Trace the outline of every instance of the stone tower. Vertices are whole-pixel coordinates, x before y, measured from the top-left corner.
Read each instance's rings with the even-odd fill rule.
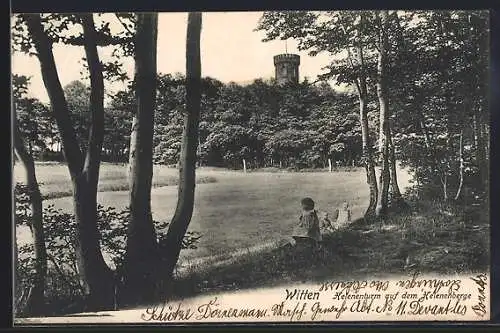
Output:
[[[275,78],[279,85],[280,84],[292,83],[297,84],[299,81],[299,74],[300,56],[295,54],[290,54],[287,53],[274,56],[275,74]]]

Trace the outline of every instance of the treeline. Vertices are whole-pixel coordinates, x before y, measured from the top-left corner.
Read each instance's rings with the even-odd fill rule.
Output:
[[[61,140],[55,118],[50,110],[50,106],[43,103],[37,99],[28,96],[29,84],[29,78],[25,76],[13,75],[13,92],[17,110],[17,123],[27,145],[28,150],[36,160],[45,161],[64,161]],[[131,123],[133,115],[133,105],[121,105],[117,107],[106,107],[104,114],[104,134],[102,152],[102,160],[109,162],[127,162],[130,141]],[[80,81],[74,81],[63,88],[67,101],[73,128],[81,150],[86,149],[88,145],[89,131],[89,121],[90,107],[89,102],[90,88]]]
[[[335,92],[329,84],[322,83],[314,85],[306,81],[296,85],[279,86],[274,80],[266,81],[259,79],[250,84],[244,86],[233,83],[226,84],[211,78],[203,78],[199,143],[197,154],[198,165],[223,167],[237,169],[243,168],[243,159],[247,168],[279,167],[284,168],[325,168],[329,166],[358,165],[361,158],[361,131],[358,119],[355,95]],[[185,104],[185,77],[180,74],[159,74],[157,80],[157,100],[154,129],[154,162],[158,164],[176,165],[179,160],[183,124],[182,120]],[[39,160],[63,160],[56,124],[47,107],[35,99],[26,97],[21,99],[18,108],[19,124],[32,152]],[[125,90],[117,92],[112,98],[104,113],[104,135],[102,160],[112,162],[127,162],[132,118],[134,110],[134,89],[132,85]],[[83,149],[88,139],[89,88],[80,81],[74,81],[64,88],[75,130]],[[370,128],[376,128],[376,120]]]

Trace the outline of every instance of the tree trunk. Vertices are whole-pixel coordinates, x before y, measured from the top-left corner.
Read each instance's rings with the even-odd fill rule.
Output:
[[[79,240],[77,249],[82,258],[79,262],[79,270],[83,269],[90,292],[90,306],[97,309],[111,309],[114,302],[114,283],[112,273],[104,260],[100,247],[100,235],[97,224],[97,196],[100,164],[104,135],[104,86],[103,69],[97,52],[97,37],[92,14],[81,15],[81,22],[84,33],[84,47],[89,68],[91,88],[90,97],[90,125],[87,148],[83,168],[81,174],[73,178],[76,211],[81,210],[77,216]]]
[[[332,161],[330,157],[328,160],[329,172],[332,172]]]
[[[380,121],[379,140],[379,151],[381,163],[381,168],[379,181],[380,187],[380,193],[377,204],[376,213],[377,216],[383,216],[387,214],[388,202],[388,197],[390,178],[389,155],[389,115],[387,91],[386,73],[387,71],[387,49],[388,45],[387,36],[387,11],[383,10],[380,14],[381,22],[382,26],[379,33],[379,46],[377,70],[378,74],[377,87],[377,94],[379,102]]]
[[[72,178],[73,190],[73,204],[75,212],[75,219],[77,223],[77,236],[76,253],[77,261],[81,282],[89,296],[88,305],[92,310],[102,310],[111,309],[113,305],[114,289],[112,273],[105,261],[100,250],[100,235],[97,225],[97,203],[96,196],[91,186],[87,182],[84,174]]]
[[[31,156],[33,156],[32,152],[33,152],[32,144],[31,140],[27,140],[28,144],[28,151],[27,153]]]
[[[369,189],[370,194],[369,205],[365,213],[365,219],[370,220],[375,216],[376,207],[378,195],[378,189],[376,180],[375,169],[373,161],[371,155],[369,143],[369,135],[367,115],[366,106],[366,96],[359,98],[360,118],[362,133],[362,151]]]
[[[135,51],[135,63],[137,111],[133,123],[130,146],[130,176],[129,180],[130,214],[130,220],[128,228],[126,252],[124,271],[124,288],[123,301],[128,304],[140,304],[153,300],[156,292],[157,271],[159,262],[157,238],[153,222],[150,203],[153,169],[153,149],[154,113],[156,102],[156,84],[157,66],[156,62],[158,13],[139,13],[137,17],[137,25]]]
[[[368,95],[367,91],[366,68],[360,34],[360,30],[356,31],[356,36],[358,40],[356,47],[356,51],[358,66],[354,64],[353,57],[349,48],[347,49],[348,55],[348,60],[353,70],[359,67],[359,74],[355,82],[358,94],[359,102],[359,109],[362,140],[362,157],[367,176],[367,183],[369,187],[370,197],[368,206],[364,216],[366,222],[371,222],[375,216],[378,193],[374,163],[371,155],[371,151],[369,139],[369,132],[366,106],[367,106]],[[359,18],[363,21],[364,17],[360,14]],[[345,26],[340,27],[346,32]]]
[[[420,127],[422,133],[424,137],[424,141],[427,151],[430,155],[430,165],[428,165],[428,169],[430,174],[439,173],[440,181],[443,182],[442,173],[443,175],[442,169],[439,164],[436,158],[436,154],[434,146],[431,145],[431,137],[427,128],[425,124],[425,120],[424,115],[420,110],[417,115],[418,115],[419,119],[418,123]]]
[[[451,115],[448,114],[446,122],[447,122],[446,129],[446,147],[447,149],[445,157],[445,164],[442,177],[443,179],[442,184],[443,182],[443,198],[445,202],[449,199],[448,192],[448,178],[451,174],[451,162],[452,156],[451,156],[453,148],[452,139],[451,119]]]
[[[476,114],[473,114],[472,117],[473,121],[472,123],[473,137],[474,147],[477,151],[478,145],[478,129],[477,118]]]
[[[43,81],[47,91],[52,109],[61,138],[62,148],[72,180],[74,209],[77,226],[77,236],[76,253],[80,277],[89,295],[89,307],[94,310],[111,308],[113,303],[113,296],[112,273],[102,257],[99,241],[99,233],[97,225],[97,186],[103,137],[104,109],[103,105],[104,91],[102,66],[98,56],[96,42],[96,34],[92,14],[81,15],[81,22],[84,32],[84,46],[90,73],[91,89],[90,105],[91,109],[91,124],[88,148],[85,160],[78,144],[70,117],[70,113],[58,75],[52,50],[52,46],[43,28],[40,15],[26,14],[24,17],[36,49],[41,68]]]
[[[134,163],[130,163],[135,159],[133,157],[135,156],[137,149],[136,144],[137,146],[137,137],[138,127],[137,123],[138,121],[137,116],[138,115],[134,114],[132,121],[130,140],[128,155],[129,166],[128,167],[128,174],[129,184],[133,176],[133,171],[134,173],[135,169]]]
[[[188,16],[186,56],[186,111],[184,117],[184,125],[182,141],[179,174],[178,199],[175,213],[169,227],[165,243],[166,274],[172,274],[179,257],[183,239],[191,219],[193,211],[195,190],[195,179],[196,149],[199,127],[200,106],[201,100],[201,71],[200,48],[200,40],[202,20],[202,14],[199,12],[190,12]]]
[[[481,182],[481,188],[486,191],[488,187],[488,180],[489,174],[488,176],[487,155],[487,145],[485,144],[485,140],[484,136],[483,123],[480,115],[476,116],[475,114],[477,133],[476,158],[476,162],[478,166]]]
[[[371,155],[369,137],[369,132],[366,105],[367,107],[367,97],[368,99],[364,59],[362,46],[358,44],[357,51],[358,61],[361,66],[361,72],[356,84],[359,100],[359,109],[362,138],[362,153],[366,172],[370,195],[369,204],[364,216],[366,221],[371,221],[375,215],[378,193],[374,163]],[[351,60],[351,65],[352,62],[350,51],[348,56]]]
[[[460,163],[459,168],[459,185],[455,196],[455,200],[459,200],[462,191],[464,178],[464,167],[463,146],[463,128],[460,133],[459,146],[459,159]]]
[[[389,134],[388,138],[389,146],[390,173],[391,195],[391,201],[394,206],[399,207],[405,204],[401,194],[398,182],[397,175],[397,169],[395,153],[395,147],[393,143],[392,136],[392,131],[389,125]]]
[[[443,196],[443,200],[446,201],[448,200],[448,175],[445,173],[442,177],[442,182]]]
[[[43,314],[44,308],[44,295],[45,279],[47,272],[47,256],[43,226],[43,218],[42,199],[38,183],[36,177],[34,161],[32,155],[28,153],[24,144],[18,127],[15,124],[14,146],[16,154],[19,160],[23,164],[26,174],[26,183],[29,193],[32,217],[30,227],[34,241],[35,269],[35,277],[29,295],[26,306],[22,311],[27,314],[36,316]]]

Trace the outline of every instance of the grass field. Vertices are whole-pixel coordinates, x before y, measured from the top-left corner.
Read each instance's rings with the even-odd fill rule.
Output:
[[[45,199],[50,199],[71,196],[71,185],[70,176],[66,166],[60,163],[46,162],[37,164],[36,168],[38,181],[40,184],[42,195]],[[99,192],[112,191],[128,191],[127,171],[127,164],[118,164],[102,163],[100,170],[99,187]],[[178,178],[176,169],[164,167],[154,166],[153,187],[177,185]],[[205,173],[198,174],[197,183],[209,183],[217,181],[214,177]],[[19,182],[23,182],[24,176],[22,168],[19,164],[14,167],[14,181]]]
[[[300,199],[305,196],[311,196],[315,201],[319,210],[332,213],[346,200],[350,202],[354,218],[359,217],[363,214],[368,201],[366,178],[363,170],[338,172],[295,173],[283,172],[254,172],[245,174],[241,172],[202,168],[197,171],[199,185],[196,189],[195,208],[189,230],[201,232],[202,236],[197,250],[183,250],[182,257],[186,259],[209,257],[221,257],[237,250],[246,249],[277,240],[288,235],[300,214]],[[127,172],[125,165],[102,164],[100,176],[100,186],[103,191],[98,194],[98,200],[102,205],[123,208],[128,205],[128,192],[116,190],[125,185]],[[60,164],[38,164],[37,169],[37,177],[42,184],[42,192],[48,197],[54,197],[54,193],[71,193],[69,176],[65,166]],[[152,208],[154,219],[161,221],[169,221],[174,212],[177,198],[177,186],[163,186],[152,189]],[[158,185],[177,184],[177,169],[155,166],[154,173],[154,183]],[[72,198],[66,197],[45,200],[45,204],[52,203],[58,208],[72,212]],[[19,229],[18,241],[26,241],[30,234]],[[402,171],[400,179],[403,188],[408,182],[408,175]],[[22,170],[16,166],[15,179],[22,180]],[[112,187],[113,191],[106,190],[107,186]]]
[[[486,206],[464,206],[427,201],[410,201],[410,210],[390,215],[385,222],[368,225],[355,224],[324,237],[322,252],[311,255],[296,249],[275,246],[277,242],[289,235],[300,214],[300,199],[305,196],[313,197],[320,211],[332,213],[346,200],[351,204],[353,220],[362,216],[368,203],[368,192],[364,170],[329,172],[256,172],[246,173],[223,170],[202,168],[197,171],[198,183],[196,190],[194,214],[188,230],[200,232],[202,237],[196,250],[183,250],[176,274],[174,297],[187,297],[202,293],[253,288],[294,282],[361,277],[382,277],[389,274],[406,274],[413,271],[449,274],[486,270],[489,262],[489,219]],[[104,164],[101,173],[101,186],[114,186],[111,191],[98,192],[98,200],[100,204],[121,209],[128,205],[128,192],[118,190],[126,181],[126,166]],[[177,199],[177,186],[158,186],[152,190],[152,209],[155,220],[168,222],[173,215]],[[70,184],[65,165],[37,165],[38,179],[44,183],[43,190],[48,197],[54,196],[50,191],[68,192]],[[172,185],[177,183],[177,170],[155,166],[154,177],[156,184]],[[45,200],[44,204],[54,204],[56,208],[72,212],[72,198],[66,196]],[[29,242],[31,237],[29,229],[21,227],[17,229],[17,243]],[[53,315],[82,311],[81,304],[62,309],[55,305]],[[409,185],[410,175],[404,170],[399,170],[399,181],[402,191]],[[16,180],[22,180],[21,169],[15,169]]]

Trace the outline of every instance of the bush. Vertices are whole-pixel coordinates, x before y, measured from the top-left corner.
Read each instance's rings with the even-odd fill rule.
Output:
[[[51,204],[44,208],[43,221],[48,262],[45,294],[49,307],[54,309],[51,314],[58,314],[70,311],[70,307],[82,302],[84,298],[84,289],[78,276],[76,253],[76,222],[73,214],[66,213],[56,208]],[[113,268],[119,268],[124,262],[127,229],[130,213],[128,209],[120,211],[112,207],[105,207],[98,204],[98,225],[101,237],[101,249]],[[18,256],[16,274],[16,309],[22,309],[26,299],[25,291],[31,286],[34,276],[34,251],[33,244],[27,244],[18,248]],[[30,226],[31,222],[30,204],[27,189],[24,185],[17,183],[15,189],[16,209],[15,220],[16,226],[21,225]],[[182,244],[182,249],[195,249],[201,235],[197,232],[187,231]],[[163,242],[169,223],[154,221],[157,229],[157,234],[159,243]]]

